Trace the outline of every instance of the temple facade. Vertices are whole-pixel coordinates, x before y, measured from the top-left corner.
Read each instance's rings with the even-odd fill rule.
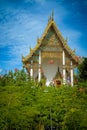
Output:
[[[79,62],[78,55],[77,57],[75,53],[68,45],[67,40],[65,40],[57,27],[52,15],[48,21],[47,27],[46,28],[41,38],[37,39],[37,43],[35,47],[36,48],[31,49],[30,47],[30,52],[27,56],[23,57],[22,58],[23,65],[26,69],[31,78],[33,78],[35,80],[41,81],[41,79],[45,79],[46,81],[46,85],[48,85],[56,80],[57,81],[61,84],[71,84],[72,87],[74,84],[74,68],[76,68],[78,66]]]

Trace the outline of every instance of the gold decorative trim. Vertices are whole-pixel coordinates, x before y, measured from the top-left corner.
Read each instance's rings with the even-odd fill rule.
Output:
[[[25,57],[22,56],[22,62],[24,63],[28,62],[31,57],[32,59],[33,54],[39,49],[42,44],[42,42],[44,38],[47,34],[49,29],[50,29],[51,25],[53,27],[56,33],[59,40],[61,41],[62,45],[62,46],[65,50],[72,58],[76,65],[77,64],[79,63],[79,60],[77,59],[75,54],[68,45],[67,42],[68,41],[64,39],[61,33],[57,27],[55,22],[52,18],[48,23],[46,28],[41,38],[37,39],[37,43],[34,49],[30,49],[30,54],[29,54]]]

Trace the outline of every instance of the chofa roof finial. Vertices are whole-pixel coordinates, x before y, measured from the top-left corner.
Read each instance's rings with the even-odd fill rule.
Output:
[[[31,46],[29,46],[30,52],[31,50]]]
[[[24,58],[23,54],[22,53],[21,56],[23,60]]]
[[[68,37],[66,37],[66,43],[68,43]]]
[[[76,53],[76,48],[74,48],[73,52]]]
[[[54,11],[53,9],[52,13],[48,19],[48,22],[52,21],[53,19],[54,21]]]
[[[50,17],[49,15],[48,22],[50,22],[52,18],[51,19],[51,15]]]
[[[54,20],[54,10],[52,10],[52,20]]]
[[[52,19],[51,15],[49,18],[50,22]]]
[[[37,35],[37,44],[39,41],[39,37]]]

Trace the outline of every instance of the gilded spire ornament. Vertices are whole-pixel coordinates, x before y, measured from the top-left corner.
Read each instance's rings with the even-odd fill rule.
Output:
[[[48,23],[53,20],[54,20],[54,12],[53,10],[51,15],[50,15],[48,19]]]
[[[52,19],[52,17],[50,15],[49,21],[53,20]]]
[[[32,50],[31,45],[29,48],[30,48],[30,53]]]
[[[50,16],[48,19],[48,24],[50,20]]]
[[[73,52],[76,53],[76,49],[74,48]]]
[[[37,35],[37,44],[39,41],[39,37]]]
[[[66,37],[66,43],[68,43],[68,37]]]
[[[54,11],[52,11],[52,20],[54,20]]]
[[[22,59],[24,59],[24,56],[21,54]]]

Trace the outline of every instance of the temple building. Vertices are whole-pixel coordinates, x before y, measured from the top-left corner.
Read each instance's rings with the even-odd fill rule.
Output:
[[[58,80],[61,84],[65,84],[69,83],[72,87],[74,84],[74,69],[78,66],[79,62],[79,59],[77,55],[76,55],[74,50],[73,50],[68,46],[67,39],[65,40],[57,27],[53,17],[53,12],[52,15],[48,21],[47,27],[46,28],[41,38],[37,39],[37,43],[35,47],[36,48],[31,49],[30,47],[30,54],[26,55],[28,56],[22,57],[22,59],[23,65],[26,69],[28,73],[34,80],[38,80],[38,83],[41,79],[45,79],[46,81],[46,85],[48,85],[52,82],[56,80],[57,82]]]

